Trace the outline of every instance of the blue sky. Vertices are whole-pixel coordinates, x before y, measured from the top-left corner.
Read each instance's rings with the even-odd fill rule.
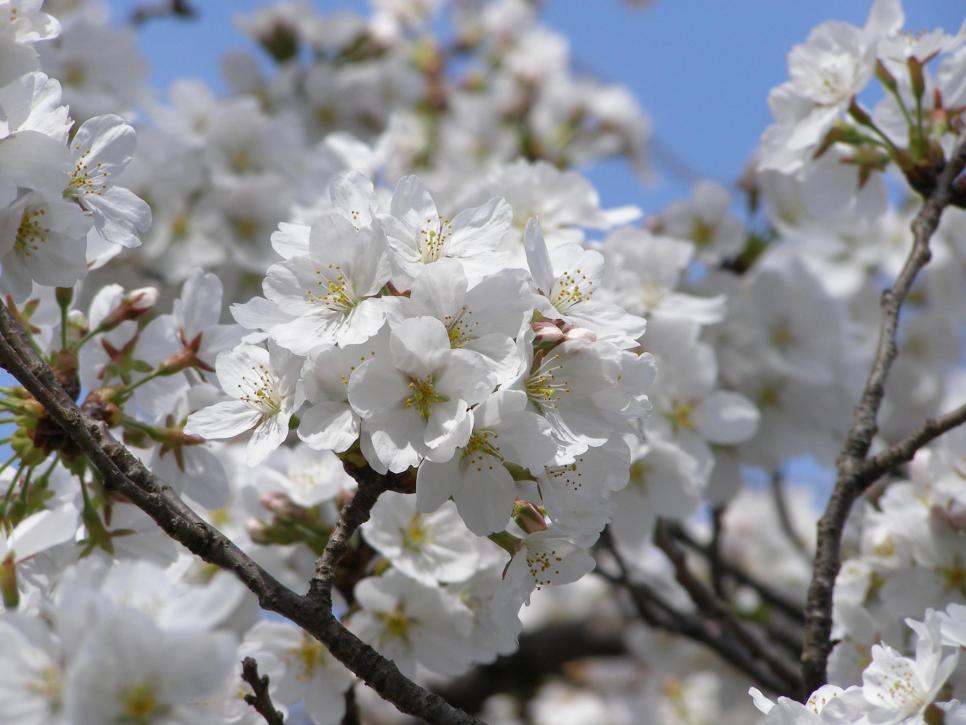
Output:
[[[576,67],[631,88],[651,117],[659,144],[701,174],[726,181],[737,177],[770,118],[766,101],[769,89],[786,79],[786,54],[793,44],[803,41],[812,27],[828,18],[863,24],[872,2],[865,0],[653,0],[645,10],[631,10],[620,0],[546,0],[546,21],[569,38]],[[151,64],[153,84],[161,90],[180,77],[199,77],[220,89],[219,58],[226,51],[253,47],[232,25],[232,18],[271,3],[264,0],[194,0],[202,15],[190,23],[167,20],[151,22],[139,33],[140,46]],[[651,211],[688,192],[688,182],[675,179],[657,158],[658,179],[646,188],[622,164],[607,164],[588,172],[607,205],[635,203]],[[962,22],[966,5],[960,0],[906,0],[907,29],[922,30],[940,26],[954,32]],[[316,0],[313,4],[323,12],[338,8],[365,6],[360,0]],[[141,0],[110,0],[116,18],[126,18]]]

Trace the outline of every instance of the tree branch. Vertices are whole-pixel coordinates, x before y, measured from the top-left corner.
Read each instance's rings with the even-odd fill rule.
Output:
[[[726,559],[719,557],[716,561],[723,573],[743,585],[754,589],[763,600],[792,621],[798,623],[804,623],[803,606],[778,592]],[[694,538],[682,527],[676,524],[668,524],[668,530],[674,538],[690,549],[710,559],[712,555],[709,546],[702,544]]]
[[[171,17],[185,19],[190,19],[197,16],[197,11],[193,5],[186,0],[167,0],[162,2],[146,3],[136,8],[130,18],[130,22],[134,27],[139,27],[150,20],[166,17]]]
[[[245,657],[242,662],[242,678],[252,689],[254,694],[248,694],[244,695],[245,702],[252,706],[263,718],[268,725],[284,725],[284,716],[280,711],[276,710],[269,692],[269,676],[259,676],[257,661],[250,657]]]
[[[943,415],[933,418],[927,419],[920,428],[892,446],[878,453],[867,461],[863,471],[865,478],[871,477],[873,481],[904,463],[911,461],[917,451],[935,439],[952,429],[966,423],[966,404],[965,404]]]
[[[707,617],[717,622],[729,632],[751,656],[767,665],[771,671],[783,680],[790,691],[796,691],[800,685],[797,671],[780,657],[773,653],[767,644],[749,630],[735,616],[727,604],[716,597],[689,569],[684,552],[677,547],[667,530],[665,523],[659,520],[655,530],[654,540],[657,547],[662,550],[672,563],[678,583],[686,590],[697,608]]]
[[[299,595],[281,584],[225,536],[202,519],[122,445],[112,437],[105,423],[84,414],[64,391],[50,367],[35,354],[25,339],[23,331],[4,305],[0,304],[0,364],[28,390],[79,448],[102,477],[106,487],[122,495],[152,518],[167,534],[204,560],[235,573],[256,596],[262,608],[278,613],[304,629],[325,645],[331,654],[399,710],[433,723],[467,725],[480,725],[481,721],[451,706],[437,695],[426,690],[404,676],[394,664],[348,631],[316,597]]]
[[[805,610],[806,621],[801,664],[804,689],[799,696],[804,700],[813,691],[825,683],[827,660],[831,650],[832,604],[835,580],[841,567],[841,541],[843,529],[854,501],[879,475],[866,459],[877,429],[877,418],[891,366],[898,353],[896,338],[900,311],[918,274],[931,258],[930,239],[938,226],[943,210],[956,200],[955,182],[966,164],[966,136],[960,136],[951,158],[944,165],[933,188],[912,222],[913,244],[905,263],[892,286],[883,292],[881,300],[882,315],[875,357],[842,450],[836,462],[837,481],[818,525],[815,562]]]
[[[523,698],[529,698],[546,679],[563,671],[567,662],[592,657],[620,657],[628,655],[622,622],[611,624],[596,621],[557,622],[521,635],[517,651],[510,655],[499,657],[495,662],[477,667],[457,679],[439,686],[437,690],[447,701],[469,712],[479,712],[488,698],[497,694],[516,694]]]
[[[808,563],[812,562],[812,554],[805,542],[795,528],[789,511],[782,473],[776,470],[772,475],[770,481],[772,496],[780,526],[786,538],[796,551],[804,557]]]
[[[684,636],[708,647],[737,670],[749,676],[757,684],[776,694],[787,691],[788,683],[750,655],[736,640],[726,635],[719,625],[688,613],[679,611],[669,604],[655,591],[644,582],[632,582],[626,564],[614,545],[606,529],[604,530],[602,546],[610,552],[616,562],[619,572],[617,576],[609,575],[598,568],[598,574],[627,591],[641,619],[653,627]]]

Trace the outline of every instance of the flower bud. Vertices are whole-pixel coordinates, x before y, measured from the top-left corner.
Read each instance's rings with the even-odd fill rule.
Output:
[[[593,342],[597,340],[596,333],[589,329],[578,327],[572,327],[563,334],[566,341],[572,341],[579,340],[589,342]]]
[[[127,320],[135,320],[151,310],[158,301],[159,295],[157,288],[151,287],[144,287],[129,292],[123,297],[119,306],[104,318],[100,326],[101,329],[108,330]]]
[[[265,545],[270,542],[269,530],[265,523],[257,519],[251,518],[246,522],[245,527],[246,532],[253,543]]]
[[[273,491],[261,495],[259,499],[260,504],[269,512],[281,518],[288,518],[297,512],[297,507],[286,494],[280,491]]]
[[[512,517],[517,524],[521,529],[529,534],[535,533],[546,529],[547,525],[543,513],[531,502],[520,499],[518,499],[514,505]]]
[[[534,343],[538,345],[556,345],[564,339],[564,334],[554,322],[547,320],[530,323],[535,334]]]

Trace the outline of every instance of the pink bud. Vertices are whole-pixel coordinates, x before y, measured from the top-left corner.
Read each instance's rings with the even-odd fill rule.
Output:
[[[565,340],[570,341],[581,340],[589,342],[593,342],[597,340],[596,333],[589,329],[578,327],[572,327],[565,332],[564,335]]]
[[[534,343],[538,344],[556,344],[560,342],[564,339],[564,334],[554,322],[546,320],[531,323],[531,327],[535,333]]]
[[[245,529],[251,540],[257,544],[265,544],[269,543],[268,528],[263,522],[257,519],[251,518],[245,523]]]

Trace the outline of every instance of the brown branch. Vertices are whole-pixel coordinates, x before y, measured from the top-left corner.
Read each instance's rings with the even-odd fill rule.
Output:
[[[954,183],[966,164],[966,137],[960,136],[951,159],[945,163],[933,187],[911,224],[913,243],[908,256],[893,285],[882,293],[881,302],[882,312],[876,354],[842,450],[836,461],[837,480],[824,512],[818,523],[815,562],[805,610],[806,622],[801,664],[804,689],[799,694],[803,700],[813,691],[825,683],[827,661],[831,648],[832,606],[835,581],[841,566],[841,540],[844,527],[853,503],[878,476],[875,466],[869,466],[866,459],[877,429],[877,419],[890,369],[898,353],[896,337],[900,312],[918,274],[931,258],[930,239],[938,226],[943,210],[958,198]]]
[[[712,534],[708,549],[708,559],[712,588],[716,596],[722,599],[726,597],[723,577],[724,573],[721,564],[721,544],[724,531],[723,523],[726,504],[712,508],[711,512]]]
[[[943,415],[926,420],[919,429],[888,448],[878,453],[867,461],[863,471],[865,477],[879,478],[902,464],[912,460],[917,451],[936,438],[966,422],[966,404],[965,404]]]
[[[773,501],[780,526],[786,538],[796,551],[800,554],[810,563],[813,557],[807,545],[795,527],[790,515],[783,478],[781,472],[776,471],[772,474],[770,483]]]
[[[344,695],[345,712],[341,721],[340,725],[361,725],[360,709],[356,694],[355,685],[351,685],[346,691]]]
[[[433,723],[476,725],[483,722],[451,706],[437,695],[426,690],[404,676],[394,664],[349,632],[317,597],[299,595],[281,584],[225,536],[202,519],[122,445],[112,437],[105,423],[83,414],[61,386],[50,367],[35,354],[26,340],[22,329],[4,306],[0,304],[0,364],[23,385],[73,441],[100,474],[106,487],[123,496],[153,519],[169,536],[206,561],[233,572],[255,594],[261,607],[279,614],[301,627],[325,645],[332,655],[399,710]]]
[[[726,603],[722,601],[693,574],[688,566],[685,554],[675,543],[670,535],[664,522],[659,520],[655,529],[654,541],[657,547],[662,550],[672,563],[678,583],[685,589],[699,611],[708,618],[717,622],[737,640],[750,656],[764,663],[772,672],[783,680],[788,691],[796,691],[799,687],[798,673],[795,668],[771,651],[768,645],[740,622]]]
[[[477,667],[459,678],[439,686],[437,690],[447,701],[469,712],[479,712],[487,699],[496,694],[510,694],[528,700],[546,679],[564,671],[566,663],[585,658],[620,657],[628,655],[622,622],[575,621],[549,624],[540,629],[521,634],[517,651],[510,655],[498,658],[495,662]]]
[[[193,5],[186,0],[167,0],[162,2],[146,3],[136,8],[130,18],[130,22],[133,26],[138,27],[151,20],[169,17],[184,19],[191,19],[197,16],[197,11]]]
[[[726,559],[719,557],[717,563],[723,574],[735,580],[736,582],[755,590],[761,599],[792,621],[798,623],[804,623],[803,604],[795,602]],[[692,550],[710,559],[711,555],[710,547],[699,542],[680,525],[668,523],[668,530],[675,539]]]
[[[718,624],[686,612],[681,612],[666,602],[660,594],[643,582],[632,582],[626,564],[614,545],[606,529],[603,535],[602,547],[608,550],[616,562],[619,572],[617,576],[607,574],[599,566],[597,573],[627,591],[640,617],[652,627],[683,636],[708,647],[737,670],[749,676],[758,685],[774,693],[786,692],[789,684],[774,672],[753,657],[732,637],[728,636]]]
[[[242,662],[242,679],[251,687],[254,694],[248,694],[244,696],[245,702],[252,706],[262,717],[268,725],[284,725],[284,718],[283,713],[275,709],[269,690],[269,679],[267,675],[263,676],[259,675],[257,662],[252,657],[245,657]]]

